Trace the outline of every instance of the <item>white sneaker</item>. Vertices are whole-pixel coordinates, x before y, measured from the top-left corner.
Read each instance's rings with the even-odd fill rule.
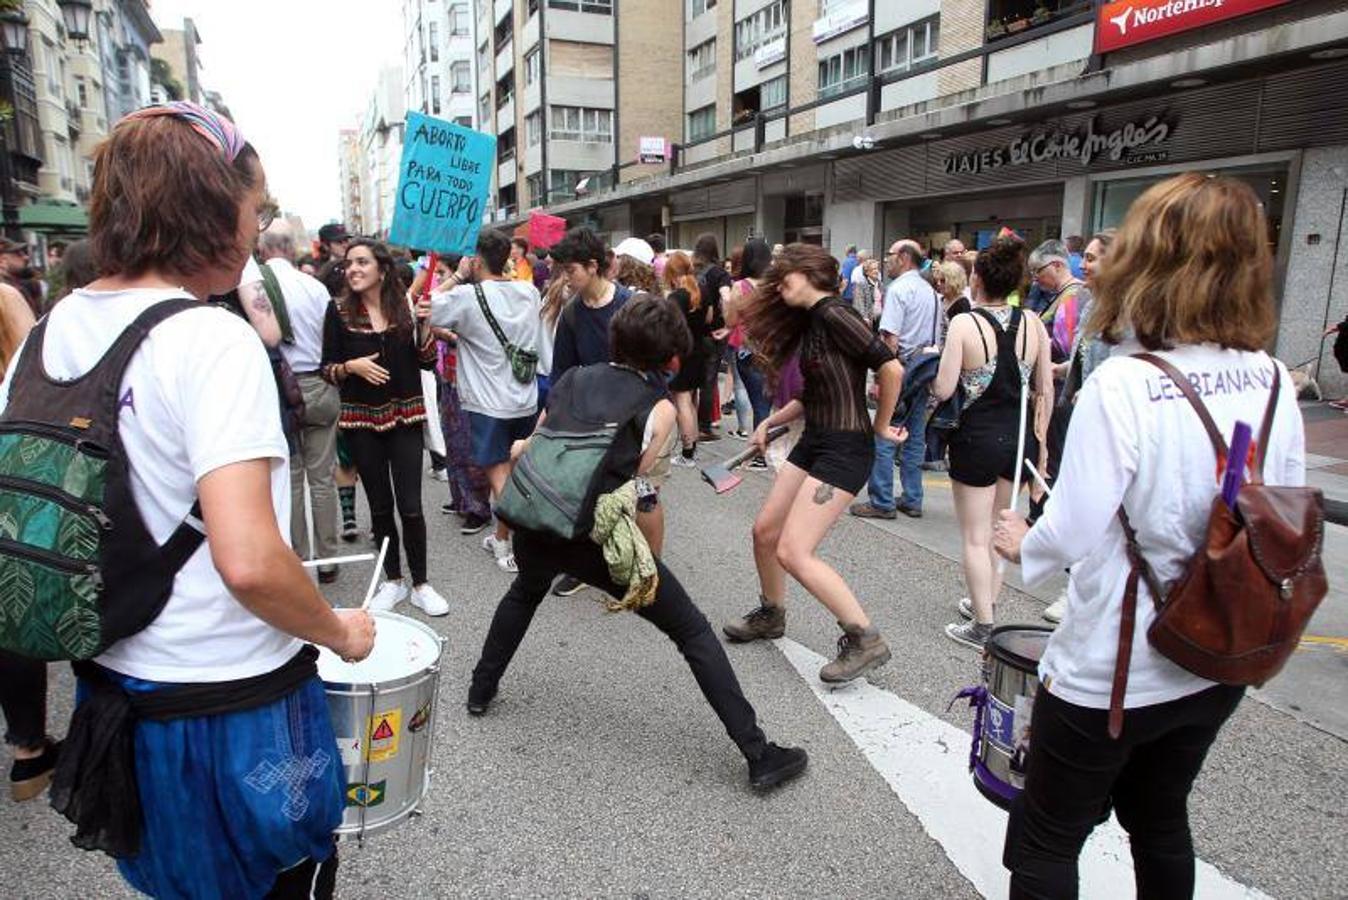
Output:
[[[368,607],[370,611],[390,611],[399,603],[408,598],[408,588],[402,580],[385,580],[380,585],[371,599]]]
[[[447,469],[440,469],[438,470],[432,469],[429,474],[432,479],[443,483],[447,483],[449,479],[448,478]]]
[[[494,534],[488,534],[483,540],[482,545],[484,550],[494,556],[497,565],[505,572],[514,573],[518,571],[509,540],[502,541],[497,539]]]
[[[1063,591],[1058,598],[1043,611],[1042,616],[1046,620],[1056,624],[1060,623],[1065,613],[1068,601],[1067,591]]]
[[[411,604],[420,609],[429,616],[437,617],[447,615],[449,611],[449,604],[428,582],[412,587],[410,600]]]
[[[670,462],[671,466],[681,468],[697,468],[698,464],[695,459],[685,457],[681,454],[677,453],[671,457]]]

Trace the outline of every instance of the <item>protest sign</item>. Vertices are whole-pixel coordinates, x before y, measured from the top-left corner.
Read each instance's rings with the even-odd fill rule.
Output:
[[[531,213],[528,224],[528,240],[531,247],[550,248],[564,236],[567,226],[566,220],[560,217],[539,213]]]
[[[392,225],[389,235],[390,243],[445,254],[468,254],[474,252],[490,188],[495,157],[496,138],[418,112],[409,112],[406,121],[403,151]]]

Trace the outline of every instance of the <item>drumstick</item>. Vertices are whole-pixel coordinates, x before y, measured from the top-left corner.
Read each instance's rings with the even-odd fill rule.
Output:
[[[1025,465],[1044,491],[1046,495],[1051,497],[1052,491],[1050,487],[1032,462],[1027,457],[1024,461]]]
[[[1025,450],[1027,419],[1028,391],[1028,378],[1022,375],[1022,388],[1020,398],[1020,405],[1018,435],[1016,452],[1018,461],[1025,459],[1024,449]],[[1020,485],[1019,471],[1017,467],[1017,474],[1014,485],[1014,490],[1011,496],[1009,509],[1015,511],[1018,507],[1019,497],[1021,492]],[[998,574],[1001,575],[1005,573],[1006,559],[1001,557],[998,561]]]
[[[372,553],[352,555],[320,559],[302,560],[302,566],[306,568],[312,568],[327,565],[335,565],[367,561],[375,559],[376,555]]]
[[[369,587],[362,603],[360,609],[367,610],[374,594],[381,573],[389,542],[388,536],[384,536]]]

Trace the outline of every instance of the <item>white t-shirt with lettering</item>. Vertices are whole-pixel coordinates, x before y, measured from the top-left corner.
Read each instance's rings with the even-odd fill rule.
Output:
[[[1129,568],[1122,529],[1115,516],[1122,501],[1139,538],[1141,551],[1163,585],[1177,579],[1204,536],[1211,504],[1219,489],[1216,456],[1199,417],[1170,379],[1152,364],[1126,356],[1140,347],[1124,347],[1095,370],[1077,396],[1058,480],[1046,510],[1021,547],[1023,572],[1027,583],[1036,583],[1070,566],[1068,604],[1063,621],[1052,636],[1039,666],[1040,681],[1056,696],[1079,706],[1101,709],[1109,707],[1123,599]],[[1304,426],[1288,371],[1265,354],[1221,349],[1214,345],[1190,345],[1159,354],[1190,379],[1228,443],[1238,419],[1250,424],[1257,440],[1270,394],[1274,364],[1281,370],[1281,389],[1263,475],[1267,484],[1297,486],[1305,483]],[[1145,635],[1156,614],[1144,581],[1137,596],[1137,615],[1125,707],[1149,706],[1185,697],[1214,684],[1184,670],[1152,648]]]
[[[247,460],[270,459],[272,506],[279,523],[290,522],[288,448],[281,428],[276,386],[263,344],[248,324],[234,314],[204,305],[200,309],[179,313],[153,328],[132,358],[119,391],[121,399],[119,430],[130,465],[133,496],[152,536],[162,544],[172,534],[197,499],[197,481],[215,469]],[[146,629],[111,646],[97,661],[115,671],[142,679],[165,682],[213,682],[249,677],[276,669],[297,652],[301,642],[258,619],[229,593],[204,542],[175,578],[172,594],[162,612]],[[75,291],[50,312],[43,350],[43,363],[50,377],[67,380],[87,372],[138,314],[160,300],[188,296],[184,290],[137,289],[118,292]],[[8,403],[11,377],[0,384],[0,410]],[[279,529],[288,541],[288,528]]]

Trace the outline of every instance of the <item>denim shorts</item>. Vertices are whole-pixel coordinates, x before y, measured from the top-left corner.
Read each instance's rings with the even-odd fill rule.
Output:
[[[469,411],[467,415],[470,430],[472,463],[480,467],[489,467],[509,461],[512,446],[515,441],[527,438],[532,434],[537,420],[537,412],[520,418],[503,419]]]

